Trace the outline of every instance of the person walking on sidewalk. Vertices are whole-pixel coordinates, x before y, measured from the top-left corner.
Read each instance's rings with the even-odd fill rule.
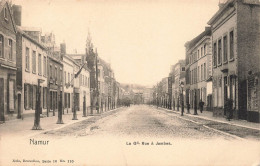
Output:
[[[204,103],[200,98],[199,106],[201,114],[203,111]]]

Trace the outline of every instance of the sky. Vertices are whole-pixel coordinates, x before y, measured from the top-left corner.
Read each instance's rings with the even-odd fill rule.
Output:
[[[169,74],[171,65],[173,65],[181,59],[185,59],[185,49],[184,44],[204,31],[205,27],[210,18],[215,14],[218,9],[219,0],[164,0],[160,1],[156,0],[112,0],[108,1],[104,0],[12,0],[13,4],[22,5],[22,26],[31,27],[38,27],[42,28],[42,32],[54,32],[57,44],[65,41],[68,53],[74,53],[76,49],[78,53],[85,53],[86,38],[89,30],[92,37],[92,41],[100,57],[111,64],[115,74],[116,80],[121,83],[130,83],[150,86],[154,85]]]

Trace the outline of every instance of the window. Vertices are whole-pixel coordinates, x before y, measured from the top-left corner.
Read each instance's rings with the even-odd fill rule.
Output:
[[[35,73],[36,73],[36,51],[33,51],[32,54],[32,72]]]
[[[8,14],[7,15],[8,11],[7,13],[7,8],[4,8],[4,16],[5,20],[8,20],[7,16]]]
[[[30,60],[29,53],[29,49],[30,48],[26,47],[26,55],[25,56],[26,60],[25,58],[26,66],[26,71],[29,71],[30,69]]]
[[[197,55],[197,59],[201,58],[200,57],[200,50],[198,48]]]
[[[8,40],[8,46],[9,48],[8,57],[11,61],[13,57],[12,58],[13,54],[13,43],[11,39]]]
[[[201,65],[201,80],[205,80],[203,78],[203,65]]]
[[[227,62],[227,36],[224,36],[223,41],[223,49],[224,53],[223,62]]]
[[[185,71],[185,67],[182,67],[182,71]]]
[[[70,73],[68,73],[68,84],[70,81]]]
[[[2,57],[3,59],[4,55],[4,39],[2,35],[0,35],[0,57]]]
[[[64,79],[65,85],[67,82],[66,75],[66,71],[64,71]]]
[[[204,55],[206,55],[206,44],[204,44]]]
[[[57,67],[55,67],[55,71],[54,76],[57,81]]]
[[[213,48],[213,66],[216,66],[217,64],[217,48],[216,43],[214,43]]]
[[[218,41],[218,65],[220,65],[222,61],[222,42],[220,38]]]
[[[60,75],[59,73],[60,77],[60,82],[62,82],[62,75],[63,77],[62,73],[62,69],[60,69]]]
[[[42,61],[41,54],[38,54],[38,74],[41,75],[42,75]]]
[[[204,63],[204,79],[206,79],[206,63]]]
[[[201,47],[201,58],[203,55],[203,47]]]
[[[71,81],[73,79],[73,75],[71,73]],[[70,83],[73,85],[74,85],[74,80]]]
[[[49,69],[50,77],[52,80],[53,76],[52,65],[51,64]]]
[[[47,60],[45,56],[44,55],[43,68],[43,75],[46,76],[46,72],[47,74],[46,69]]]
[[[200,66],[198,66],[198,81],[200,81]]]
[[[190,82],[192,85],[192,75],[190,70]]]
[[[230,46],[229,44],[230,48],[230,59],[233,59],[234,57],[234,35],[232,30],[229,35],[230,39]]]

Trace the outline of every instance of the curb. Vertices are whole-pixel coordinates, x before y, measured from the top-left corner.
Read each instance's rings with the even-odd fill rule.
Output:
[[[61,126],[55,128],[43,130],[41,132],[35,133],[28,135],[24,136],[24,138],[28,138],[38,135],[45,133],[45,132],[54,131],[64,128],[72,124],[74,124],[82,121],[87,120],[92,117],[95,117],[93,116],[88,115],[87,117],[77,120],[72,120],[72,121],[68,123],[60,124]],[[98,114],[101,115],[108,112],[114,111],[120,108],[115,108],[115,109],[104,112],[102,114]]]
[[[260,128],[258,128],[246,126],[241,125],[229,122],[221,121],[222,120],[217,120],[209,118],[203,116],[199,116],[185,113],[185,115],[198,118],[207,120],[211,121],[220,122],[218,123],[223,123],[235,126],[242,127],[255,130],[259,130],[260,132]],[[181,112],[179,112],[172,110],[171,111],[168,109],[163,108],[159,107],[159,108],[167,111],[168,112],[172,112],[177,114],[181,114]]]

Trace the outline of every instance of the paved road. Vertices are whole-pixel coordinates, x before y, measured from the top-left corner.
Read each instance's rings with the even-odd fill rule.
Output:
[[[120,108],[103,113],[99,116],[90,117],[72,124],[68,124],[62,128],[54,130],[43,131],[44,133],[40,134],[24,139],[13,137],[4,140],[0,140],[0,151],[5,153],[0,155],[0,161],[7,161],[4,163],[0,163],[0,165],[13,165],[13,159],[17,159],[21,160],[26,159],[30,160],[35,159],[43,163],[43,160],[50,160],[49,164],[45,163],[41,165],[213,165],[256,165],[260,163],[259,146],[259,141],[246,139],[242,141],[236,137],[213,129],[218,129],[222,131],[232,131],[235,133],[241,133],[240,129],[209,121],[187,116],[182,117],[178,114],[174,112],[143,105]],[[48,145],[31,145],[31,138],[35,141],[48,141]],[[34,163],[25,163],[25,165],[34,165]],[[75,163],[68,163],[67,159],[74,162]],[[230,130],[221,130],[227,128]],[[61,162],[61,159],[67,163]],[[206,128],[208,126],[213,128]],[[54,160],[59,162],[53,162]]]
[[[210,139],[217,138],[230,139],[234,139],[234,138],[225,134],[215,131],[211,129],[207,128],[200,124],[194,123],[188,120],[184,119],[177,114],[173,114],[166,112],[161,109],[158,109],[144,105],[137,105],[129,107],[121,108],[117,110],[102,114],[101,116],[94,117],[84,121],[80,122],[59,130],[46,132],[45,135],[48,136],[105,136],[113,135],[111,136],[134,137],[139,137],[174,138],[202,139]]]

